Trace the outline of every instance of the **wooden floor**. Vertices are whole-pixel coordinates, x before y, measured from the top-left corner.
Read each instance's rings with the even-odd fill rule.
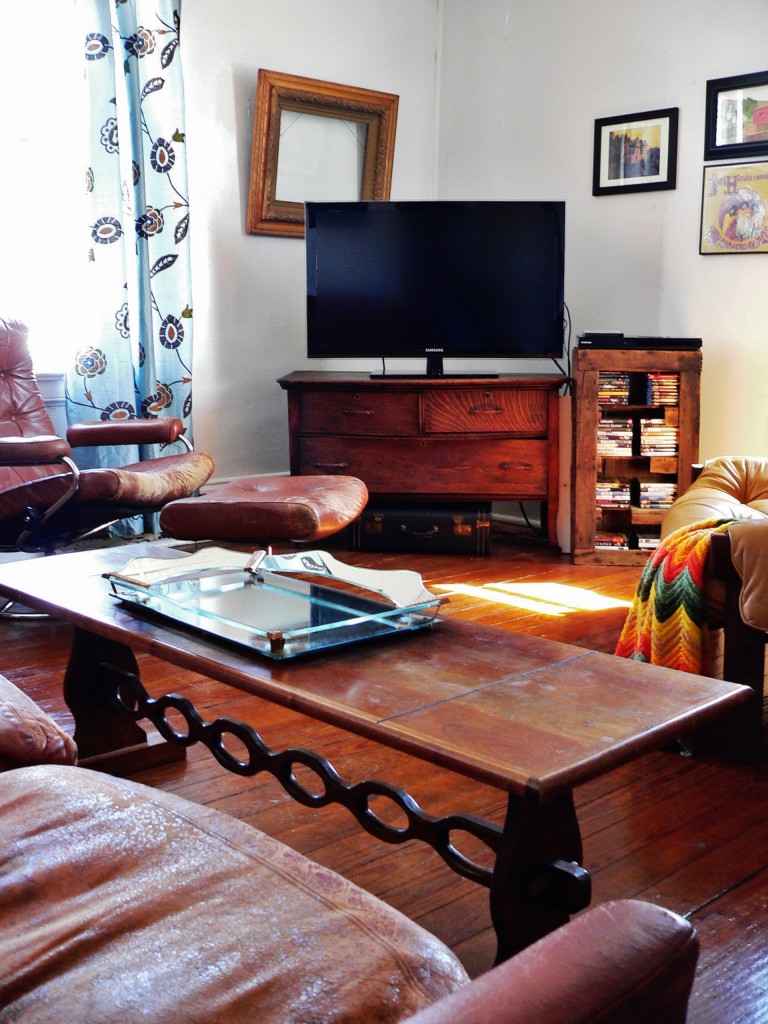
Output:
[[[576,801],[584,839],[584,861],[593,878],[593,902],[631,896],[662,904],[692,919],[699,931],[703,947],[689,1015],[692,1024],[751,1024],[768,1020],[768,776],[764,766],[742,766],[686,757],[669,750],[647,756],[577,790]],[[140,773],[141,781],[213,806],[254,824],[323,864],[329,865],[406,913],[453,947],[473,976],[489,968],[495,950],[485,891],[453,875],[430,849],[418,845],[388,846],[361,832],[342,807],[313,811],[291,802],[272,778],[243,779],[226,774],[206,751],[190,750],[187,762]],[[573,566],[525,530],[494,535],[491,557],[361,554],[327,543],[339,556],[362,565],[416,568],[432,590],[450,595],[446,614],[612,653],[640,572],[637,568]],[[374,776],[402,785],[432,814],[463,811],[503,821],[504,799],[496,791],[338,731],[146,657],[141,662],[143,680],[152,693],[174,691],[190,696],[207,718],[224,713],[252,723],[271,748],[306,746],[329,758],[348,781]],[[59,693],[70,636],[68,628],[50,621],[3,622],[3,672],[64,722],[68,719]]]

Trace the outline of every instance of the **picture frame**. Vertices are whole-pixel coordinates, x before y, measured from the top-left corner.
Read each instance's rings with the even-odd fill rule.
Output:
[[[704,160],[726,159],[737,160],[768,156],[768,71],[711,80],[706,83],[706,108]]]
[[[593,182],[592,195],[599,196],[671,189],[676,188],[679,107],[674,107],[596,119],[594,130]]]
[[[398,101],[397,95],[261,69],[258,73],[254,115],[246,232],[251,234],[304,237],[304,202],[311,200],[381,200],[389,198],[393,163]]]
[[[768,161],[736,165],[709,165],[704,167],[702,190],[702,207],[699,252],[703,255],[718,255],[744,253],[768,253]]]

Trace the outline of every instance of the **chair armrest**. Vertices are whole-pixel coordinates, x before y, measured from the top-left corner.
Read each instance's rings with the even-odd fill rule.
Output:
[[[698,955],[699,939],[689,922],[657,906],[639,901],[623,900],[597,906],[500,965],[410,1018],[408,1024],[564,1024],[596,1022],[603,1024],[647,1024],[652,1021],[684,1024]]]
[[[66,440],[55,435],[38,435],[40,436],[20,437],[14,436],[0,437],[0,465],[33,465],[54,464],[71,455],[71,449]]]
[[[173,417],[150,419],[102,420],[72,424],[67,428],[67,439],[73,448],[106,445],[139,445],[157,443],[169,443],[177,440],[184,432],[184,426],[181,419]]]
[[[762,632],[768,632],[768,518],[758,521],[747,521],[735,522],[730,525],[728,532],[732,570],[738,575],[741,585],[738,602],[740,615],[745,624]]]

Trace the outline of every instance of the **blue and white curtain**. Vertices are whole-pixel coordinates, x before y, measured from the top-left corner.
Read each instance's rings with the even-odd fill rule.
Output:
[[[77,0],[85,39],[83,57],[87,104],[88,265],[82,323],[76,324],[78,349],[67,375],[67,421],[171,415],[181,417],[191,438],[192,374],[192,303],[189,264],[189,222],[182,71],[180,53],[180,0]],[[154,450],[118,451],[99,449],[95,465],[119,464],[161,454]]]

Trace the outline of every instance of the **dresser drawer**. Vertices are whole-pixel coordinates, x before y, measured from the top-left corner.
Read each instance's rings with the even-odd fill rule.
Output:
[[[513,391],[495,388],[491,387],[485,388],[435,390],[424,394],[424,428],[427,433],[510,433],[546,436],[548,427],[548,393],[540,389],[517,389]]]
[[[337,473],[360,477],[372,493],[457,496],[482,495],[489,499],[514,496],[519,499],[545,500],[547,496],[547,442],[543,440],[476,438],[355,438],[305,437],[301,439],[299,472],[303,474]]]
[[[299,430],[305,433],[355,435],[416,434],[419,429],[419,395],[415,392],[387,393],[373,393],[369,391],[330,390],[299,394]]]

